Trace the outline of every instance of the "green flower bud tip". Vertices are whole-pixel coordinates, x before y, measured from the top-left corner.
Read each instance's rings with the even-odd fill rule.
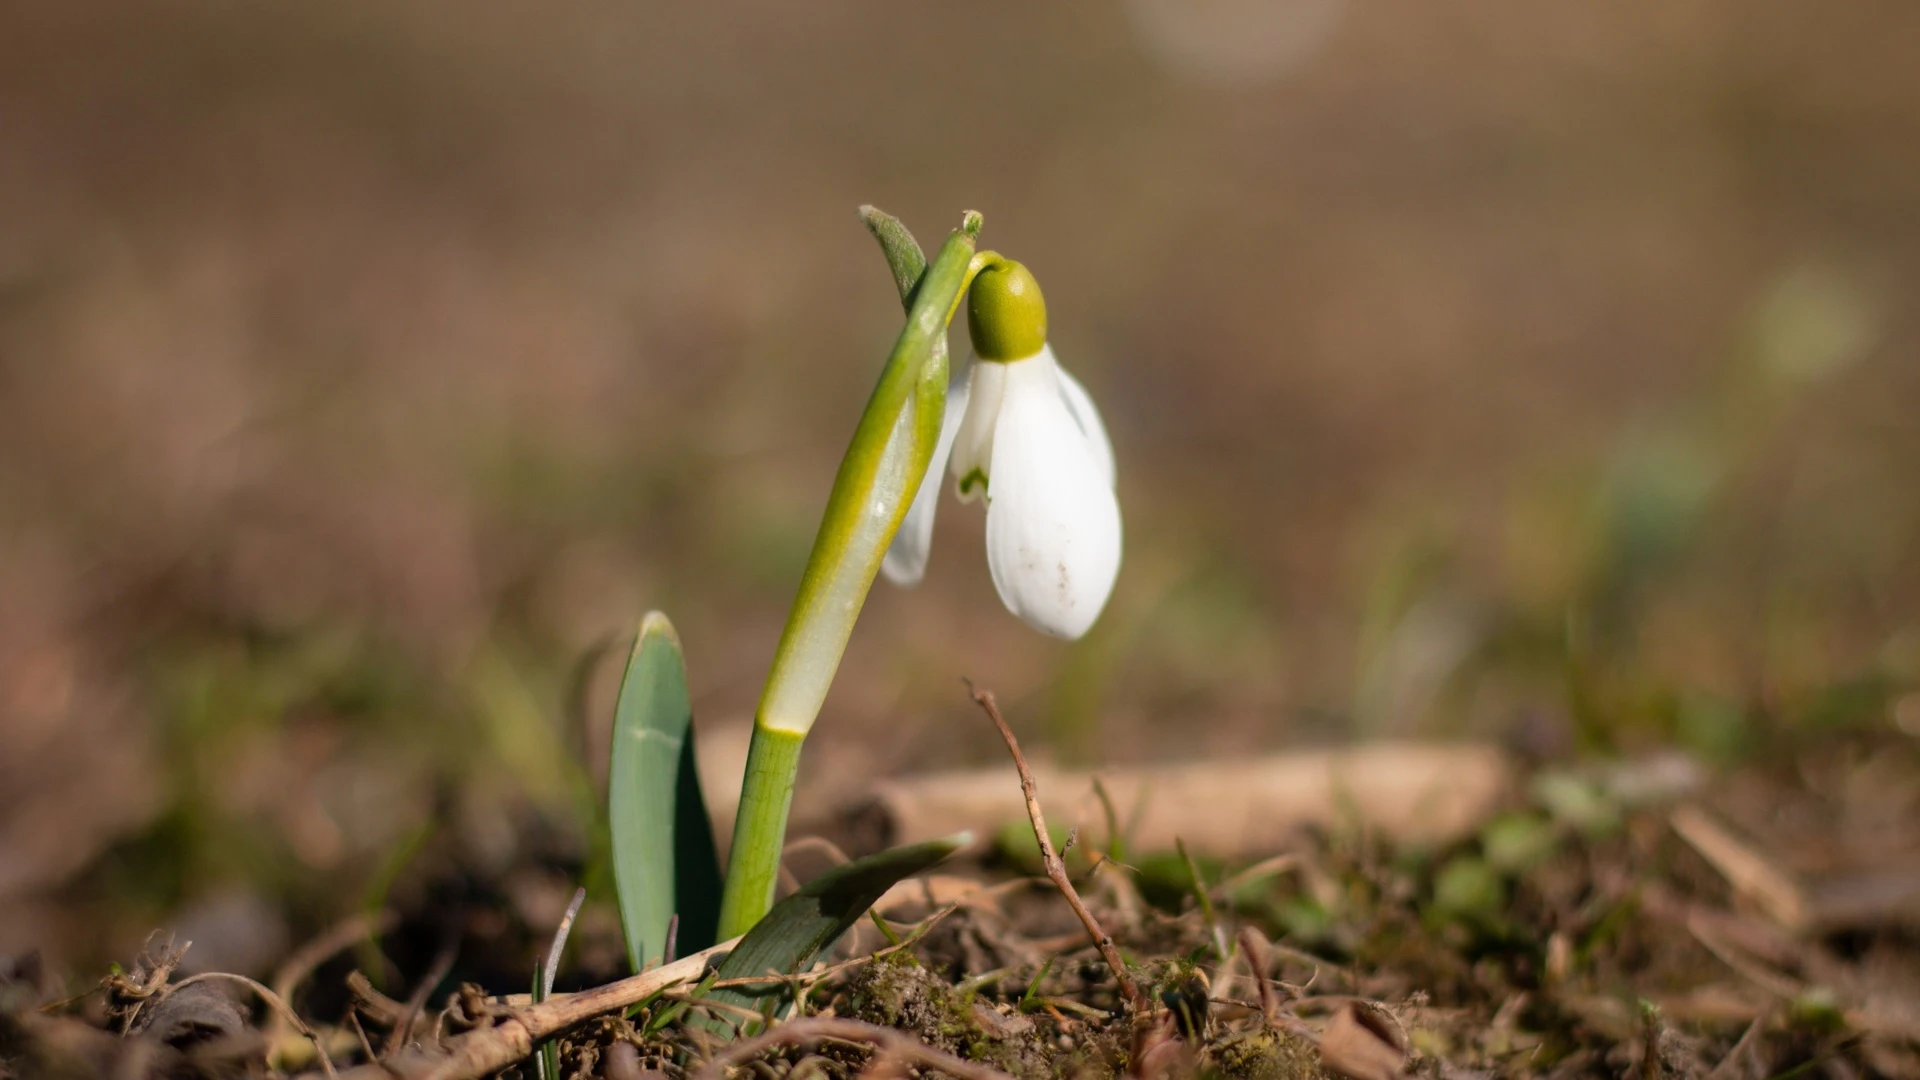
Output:
[[[975,278],[968,293],[968,327],[976,355],[983,360],[1006,362],[1026,359],[1040,353],[1047,340],[1047,324],[1045,304],[1039,285],[1032,274],[1019,262],[1002,261],[985,267]]]

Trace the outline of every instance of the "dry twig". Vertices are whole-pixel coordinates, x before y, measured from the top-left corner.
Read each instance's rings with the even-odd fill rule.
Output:
[[[927,1045],[896,1029],[839,1017],[809,1017],[788,1022],[754,1038],[735,1043],[695,1074],[695,1080],[721,1080],[729,1068],[749,1062],[772,1047],[793,1045],[804,1046],[828,1039],[876,1046],[876,1056],[939,1070],[965,1080],[1011,1080],[1008,1074],[985,1065],[969,1061]]]
[[[347,1018],[354,1030],[363,1053],[368,1061],[377,1060],[377,1055],[372,1046],[361,1021],[357,1009],[350,1008],[347,1013]]]
[[[119,1017],[123,1036],[131,1032],[140,1013],[147,1003],[165,992],[172,974],[193,943],[189,941],[175,949],[169,936],[168,944],[162,947],[156,957],[149,946],[144,948],[131,973],[109,975],[101,985],[109,994],[110,1004],[116,999],[130,1003],[121,1010]],[[157,933],[148,937],[148,946],[152,943]]]
[[[968,679],[969,693],[995,725],[1009,749],[1019,775],[1028,814],[1040,849],[1047,874],[1065,898],[1112,970],[1122,994],[1136,1010],[1144,1012],[1148,1007],[1147,1000],[1130,977],[1115,944],[1082,901],[1068,875],[1064,862],[1053,846],[1037,796],[1037,786],[1015,736],[998,709],[996,700],[991,691],[979,689]]]
[[[424,1055],[407,1061],[404,1054],[389,1063],[350,1069],[343,1080],[389,1080],[396,1075],[421,1080],[472,1080],[494,1073],[528,1057],[538,1042],[598,1015],[628,1007],[674,985],[700,978],[710,963],[739,944],[736,938],[635,976],[578,993],[556,996],[538,1005],[500,1010],[498,1023],[449,1039],[445,1054]]]
[[[378,1025],[389,1029],[398,1026],[405,1013],[405,1005],[379,991],[362,971],[354,970],[346,977],[346,985],[357,1011],[363,1012]]]

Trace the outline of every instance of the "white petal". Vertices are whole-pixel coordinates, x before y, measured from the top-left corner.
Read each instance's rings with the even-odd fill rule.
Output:
[[[1087,390],[1061,365],[1058,369],[1061,393],[1070,412],[1087,438],[1100,463],[1109,487],[1115,483],[1115,467],[1112,445],[1098,411]]]
[[[882,571],[890,582],[901,587],[915,586],[924,576],[939,497],[949,457],[969,402],[969,372],[954,373],[949,388],[938,440],[926,473],[902,523],[883,560]]]
[[[957,482],[960,501],[969,502],[983,495],[985,485],[980,481],[990,473],[994,448],[994,437],[1009,367],[1034,361],[1021,361],[1014,364],[975,360],[971,366],[970,395],[961,425],[952,449],[950,471]]]
[[[1078,638],[1094,623],[1111,593],[1121,558],[1121,519],[1107,467],[1067,405],[1052,355],[1046,354],[1009,364],[992,449],[987,534],[989,567],[998,592],[1008,609],[1038,630],[1061,637]]]

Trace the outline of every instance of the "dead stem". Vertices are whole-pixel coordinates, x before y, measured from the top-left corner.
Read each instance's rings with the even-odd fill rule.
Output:
[[[405,1006],[375,988],[363,972],[356,970],[349,973],[346,980],[347,989],[353,1000],[356,1011],[365,1012],[376,1024],[389,1029],[398,1026],[405,1012]]]
[[[896,1029],[839,1017],[809,1017],[788,1022],[754,1038],[733,1044],[694,1075],[695,1080],[722,1080],[730,1068],[747,1063],[769,1049],[781,1046],[805,1046],[824,1039],[874,1045],[878,1056],[938,1070],[966,1080],[1013,1080],[1008,1074],[984,1065],[968,1061],[925,1044]]]
[[[364,1055],[368,1061],[377,1060],[377,1056],[368,1038],[357,1009],[350,1008],[347,1013],[347,1017],[355,1032]]]
[[[120,1017],[122,1036],[131,1032],[136,1019],[147,1002],[165,991],[172,973],[192,945],[190,940],[175,950],[170,937],[167,945],[161,948],[158,957],[154,956],[150,947],[155,935],[149,935],[147,946],[130,974],[114,974],[107,977],[102,985],[111,998],[129,999],[131,1003]]]
[[[1113,972],[1121,992],[1135,1010],[1144,1013],[1148,1008],[1148,1001],[1129,976],[1117,948],[1079,896],[1068,875],[1064,862],[1053,846],[1037,796],[1037,787],[1014,734],[1000,713],[993,692],[975,687],[971,680],[965,680],[971,696],[996,726],[1011,754],[1018,772],[1029,817],[1040,848],[1046,872],[1069,904]]]

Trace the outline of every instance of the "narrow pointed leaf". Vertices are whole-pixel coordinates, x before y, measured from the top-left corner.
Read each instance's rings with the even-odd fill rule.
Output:
[[[549,1039],[538,1045],[539,1072],[541,1080],[561,1080],[559,1065],[559,1048],[555,1040]],[[542,962],[536,961],[532,980],[531,995],[532,1002],[537,1005],[545,1001],[550,994],[552,980],[551,973]]]
[[[972,842],[969,833],[900,847],[853,861],[822,874],[779,903],[747,933],[715,971],[719,980],[799,972],[857,922],[891,886],[935,865]],[[785,1001],[786,989],[721,988],[708,994],[706,999],[767,1011]],[[735,1014],[717,1012],[715,1026],[724,1034],[737,1034]]]
[[[889,445],[889,460],[881,466],[883,472],[906,468],[921,476],[920,486],[931,483],[937,488],[943,477],[931,459],[932,449],[937,446],[946,409],[950,362],[946,334],[935,336],[928,359],[906,407],[913,411],[914,440]],[[861,207],[860,217],[879,245],[891,271],[904,309],[911,315],[914,296],[928,265],[923,251],[903,222],[871,205]],[[918,487],[908,495],[908,506],[918,494]],[[902,460],[897,465],[892,458],[897,455]]]
[[[925,270],[927,262],[923,251],[903,222],[878,208],[869,205],[859,208],[862,221],[879,244],[887,261],[903,303],[910,311],[912,294]]]
[[[678,636],[665,616],[655,611],[643,618],[624,676],[616,708],[608,783],[609,826],[616,886],[630,962],[634,972],[662,959],[672,918],[679,914],[676,946],[686,954],[713,944],[721,892],[719,861],[698,778],[686,672]]]
[[[574,921],[586,896],[586,889],[577,889],[558,927],[544,962],[536,961],[531,995],[533,1004],[539,1004],[547,1000],[552,994],[558,966]],[[538,1045],[541,1080],[561,1080],[558,1042],[549,1038]]]

